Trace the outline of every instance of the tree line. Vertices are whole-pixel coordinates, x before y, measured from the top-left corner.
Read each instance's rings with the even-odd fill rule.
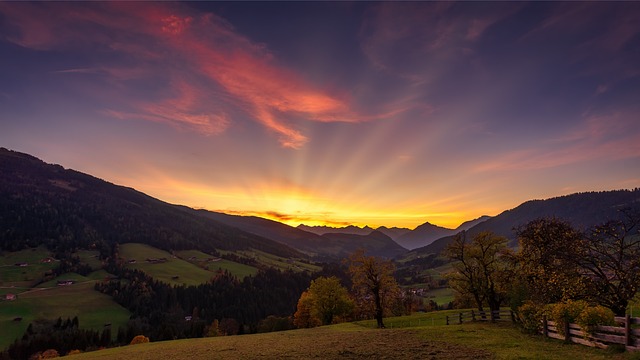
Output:
[[[482,232],[471,237],[464,232],[457,234],[444,253],[453,263],[455,271],[449,275],[449,284],[456,292],[456,301],[461,305],[472,305],[482,310],[485,305],[491,310],[498,310],[501,305],[509,304],[515,309],[525,304],[543,305],[581,300],[594,305],[599,305],[609,309],[617,316],[624,316],[629,303],[640,289],[640,212],[636,209],[621,209],[621,219],[611,220],[583,231],[579,231],[567,222],[556,218],[538,218],[517,229],[519,247],[517,251],[507,247],[507,239],[488,232]]]

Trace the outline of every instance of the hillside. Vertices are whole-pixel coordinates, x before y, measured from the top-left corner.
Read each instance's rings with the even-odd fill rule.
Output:
[[[62,250],[80,248],[95,248],[108,253],[115,243],[140,242],[165,250],[196,249],[213,253],[216,249],[231,250],[255,249],[285,257],[304,257],[301,253],[285,245],[191,213],[127,187],[119,186],[80,172],[49,164],[29,155],[0,148],[0,226],[3,230],[0,234],[0,250],[17,250],[42,244],[51,249]]]
[[[508,238],[511,246],[517,245],[515,229],[535,219],[543,217],[556,217],[567,221],[578,229],[583,230],[595,225],[601,224],[609,220],[618,219],[621,215],[618,210],[627,207],[640,207],[640,189],[624,190],[579,193],[542,200],[534,200],[528,201],[513,209],[505,211],[498,215],[476,225],[468,229],[468,234],[472,236],[483,231],[490,231]],[[423,255],[440,253],[452,239],[452,235],[435,241],[430,245],[412,250],[407,256],[411,257],[419,254]]]
[[[408,250],[399,245],[390,237],[381,232],[367,227],[361,228],[353,226],[344,228],[312,227],[301,225],[296,228],[274,221],[252,216],[237,216],[203,210],[195,211],[200,215],[240,229],[244,231],[277,241],[311,256],[315,259],[321,261],[337,261],[347,256],[359,248],[363,248],[368,254],[390,258],[404,253]],[[311,229],[318,232],[323,232],[322,236],[313,232],[309,232],[301,229]],[[339,233],[340,229],[345,230],[347,233]],[[331,231],[325,232],[321,230],[333,229]]]
[[[392,258],[407,252],[407,250],[393,241],[390,237],[379,231],[376,230],[367,235],[360,235],[336,233],[328,233],[322,236],[330,241],[339,252],[338,256],[345,257],[360,248],[364,248],[367,254],[387,258]]]
[[[227,336],[158,342],[120,347],[74,355],[74,359],[168,359],[307,359],[432,359],[436,360],[453,359],[540,359],[553,360],[576,359],[600,359],[629,360],[634,359],[633,353],[622,353],[576,345],[569,346],[558,340],[545,339],[541,336],[533,336],[524,333],[510,324],[471,322],[460,325],[444,325],[444,316],[451,313],[434,312],[410,316],[387,319],[388,328],[384,330],[367,328],[368,322],[348,323],[314,328],[238,336]]]
[[[397,240],[398,244],[408,249],[414,249],[429,244],[438,239],[455,233],[455,230],[442,227],[426,222],[415,229],[401,236]]]
[[[359,235],[367,235],[371,233],[374,229],[368,226],[362,227],[362,228],[352,225],[344,227],[317,226],[309,226],[301,224],[296,228],[319,235],[334,233],[344,234]]]

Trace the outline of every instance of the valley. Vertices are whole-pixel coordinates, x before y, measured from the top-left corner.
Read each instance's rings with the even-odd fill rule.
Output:
[[[640,189],[575,194],[544,200],[530,201],[492,217],[484,217],[466,222],[456,229],[437,227],[427,222],[415,229],[385,228],[363,228],[293,227],[267,219],[230,215],[168,204],[131,189],[109,183],[82,173],[45,163],[28,155],[2,149],[0,153],[0,224],[5,231],[0,234],[0,348],[6,348],[23,335],[31,323],[46,328],[58,319],[77,319],[77,329],[91,331],[105,343],[124,345],[136,334],[147,334],[155,341],[207,336],[214,323],[225,335],[252,334],[270,329],[289,329],[300,295],[316,277],[336,276],[347,286],[350,282],[344,259],[360,248],[371,256],[392,261],[395,271],[394,276],[404,294],[412,299],[408,311],[441,311],[456,305],[457,295],[448,284],[449,275],[457,268],[442,252],[458,233],[470,237],[488,231],[506,238],[511,248],[517,245],[515,233],[518,227],[535,219],[561,217],[582,229],[605,219],[615,219],[620,207],[640,203]],[[93,349],[103,346],[95,343],[86,349]]]

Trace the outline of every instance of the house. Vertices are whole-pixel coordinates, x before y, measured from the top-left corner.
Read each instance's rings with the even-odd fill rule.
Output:
[[[75,280],[71,280],[67,279],[68,280],[58,280],[57,283],[58,286],[67,286],[71,285],[75,283]]]
[[[127,261],[129,262],[127,263],[132,264],[136,263],[136,260],[135,259],[131,259]]]
[[[22,263],[16,263],[13,265],[20,267],[27,267],[29,264],[25,262],[20,262]]]
[[[192,320],[192,316],[185,316],[185,321],[191,321]]]
[[[50,263],[54,260],[52,258],[49,257],[41,259],[41,263]]]
[[[6,300],[11,301],[16,300],[17,297],[16,294],[8,293],[10,294],[6,294],[5,297]]]

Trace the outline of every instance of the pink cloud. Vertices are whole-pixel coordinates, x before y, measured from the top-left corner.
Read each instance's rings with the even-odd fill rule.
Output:
[[[492,160],[476,165],[473,169],[478,172],[522,170],[537,170],[590,161],[611,161],[634,158],[640,158],[640,132],[635,126],[635,115],[628,113],[616,113],[607,115],[588,115],[580,126],[559,137],[547,140],[545,146],[518,150],[496,157]]]
[[[187,128],[209,135],[222,133],[233,119],[227,115],[230,109],[240,106],[242,111],[279,136],[281,146],[298,149],[309,139],[294,127],[297,121],[337,122],[361,122],[377,117],[365,117],[350,111],[348,100],[317,89],[300,75],[280,66],[263,44],[256,43],[238,33],[223,19],[213,14],[195,14],[182,4],[114,3],[103,3],[79,6],[67,3],[25,4],[4,4],[0,7],[1,12],[10,14],[18,34],[8,39],[19,45],[34,49],[73,48],[79,44],[94,44],[126,58],[122,63],[91,64],[90,68],[111,69],[102,72],[109,82],[119,82],[126,92],[127,86],[122,82],[130,79],[164,81],[167,88],[141,94],[129,94],[126,106],[134,111],[114,107],[104,112],[118,118],[133,118],[170,123],[181,128]],[[69,73],[83,74],[83,69],[61,69]],[[147,75],[142,69],[151,69]]]

